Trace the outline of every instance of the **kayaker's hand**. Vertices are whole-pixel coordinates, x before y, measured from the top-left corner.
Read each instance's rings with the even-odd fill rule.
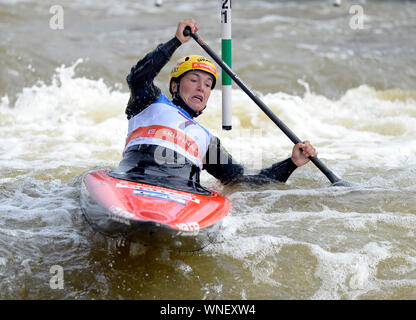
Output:
[[[191,33],[194,33],[198,31],[198,28],[194,19],[190,18],[180,21],[178,24],[177,30],[175,36],[182,42],[180,43],[184,43],[191,39],[191,36],[185,37],[183,34],[184,29],[188,26],[190,27],[191,31]]]
[[[302,166],[311,160],[308,159],[309,156],[316,157],[318,153],[315,149],[310,143],[309,141],[304,141],[306,142],[296,144],[293,148],[292,153],[291,159],[298,167]]]

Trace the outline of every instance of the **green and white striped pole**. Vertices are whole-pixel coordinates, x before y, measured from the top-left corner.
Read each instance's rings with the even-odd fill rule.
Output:
[[[222,40],[221,44],[222,54],[222,60],[232,69],[232,48],[231,25],[231,0],[221,0],[221,10]],[[232,130],[232,125],[232,82],[231,77],[222,69],[222,126],[223,130]]]

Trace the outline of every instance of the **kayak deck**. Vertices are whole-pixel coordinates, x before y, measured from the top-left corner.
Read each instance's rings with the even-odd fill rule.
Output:
[[[82,178],[82,184],[80,196],[81,208],[86,219],[95,230],[107,236],[115,238],[123,238],[132,242],[138,242],[147,246],[166,247],[186,251],[192,251],[199,250],[215,240],[217,234],[222,224],[222,220],[228,213],[231,207],[230,202],[227,198],[212,190],[210,195],[195,194],[153,185],[118,179],[108,176],[108,170],[101,169],[85,173]]]

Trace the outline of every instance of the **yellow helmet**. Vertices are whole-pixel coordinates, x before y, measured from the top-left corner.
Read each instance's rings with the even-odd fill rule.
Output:
[[[172,80],[180,78],[184,74],[189,71],[196,70],[203,71],[213,76],[213,80],[211,88],[212,90],[215,86],[217,78],[217,74],[215,65],[208,59],[202,56],[198,55],[190,55],[185,57],[178,60],[175,66],[172,70],[170,74],[169,81],[169,90],[172,95],[173,93],[171,88]]]

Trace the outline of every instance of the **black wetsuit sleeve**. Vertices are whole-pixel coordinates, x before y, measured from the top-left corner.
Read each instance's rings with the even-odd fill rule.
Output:
[[[286,182],[287,180],[297,167],[290,158],[276,163],[269,167],[262,169],[256,174],[244,174],[245,170],[243,165],[235,162],[232,157],[221,144],[220,139],[216,137],[212,137],[210,145],[204,159],[203,169],[218,179],[224,184],[240,183],[242,182],[258,184],[263,184],[273,182]]]
[[[154,50],[150,52],[133,66],[129,74],[126,79],[130,90],[130,98],[126,110],[127,118],[129,119],[143,110],[155,101],[160,95],[161,91],[153,82],[154,79],[169,60],[174,52],[182,43],[175,37],[165,43],[158,45]]]

